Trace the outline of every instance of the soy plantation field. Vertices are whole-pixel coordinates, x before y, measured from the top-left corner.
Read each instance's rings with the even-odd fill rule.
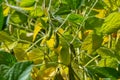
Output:
[[[120,80],[120,0],[0,0],[0,80]]]

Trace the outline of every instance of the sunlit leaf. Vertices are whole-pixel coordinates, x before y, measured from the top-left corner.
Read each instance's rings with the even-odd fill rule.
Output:
[[[3,31],[0,31],[0,42],[9,41],[13,41],[14,39],[7,33]]]
[[[110,14],[106,17],[106,18],[103,25],[102,24],[101,32],[107,34],[109,34],[114,32],[118,30],[119,28],[120,30],[120,17],[119,19],[120,15],[120,12],[114,12]]]
[[[37,23],[34,27],[33,40],[34,42],[35,40],[37,35],[42,28],[41,26],[43,25],[41,23]]]
[[[27,16],[19,12],[16,11],[11,15],[10,19],[11,21],[17,24],[25,23],[27,20]]]
[[[118,64],[117,59],[115,57],[111,57],[107,56],[108,57],[103,58],[98,62],[98,66],[102,67],[106,66],[109,67],[116,68]],[[104,57],[103,55],[102,57]]]
[[[3,12],[3,15],[6,16],[7,16],[10,10],[10,7],[6,7]]]
[[[74,23],[79,24],[83,21],[84,17],[80,15],[76,14],[71,14],[68,19],[70,21]]]
[[[113,51],[110,49],[103,47],[102,47],[98,49],[97,48],[96,52],[103,57],[109,56],[114,57],[114,51]]]
[[[42,63],[43,59],[44,59],[44,55],[43,51],[37,48],[36,48],[32,50],[27,53],[27,56],[29,60],[34,62],[36,64]]]
[[[21,7],[28,7],[33,6],[33,5],[35,2],[35,0],[20,0],[19,2]]]
[[[31,11],[30,12],[30,16],[33,17],[39,17],[43,15],[43,12],[40,6],[38,6],[38,7]]]
[[[93,52],[101,46],[102,41],[102,37],[98,35],[93,32],[91,32],[85,39],[83,43],[82,44],[81,48],[82,50],[86,50],[88,53],[92,53]]]
[[[19,48],[17,47],[13,49],[15,56],[18,61],[22,61],[26,60],[27,56],[27,55],[23,49],[21,48],[23,47]]]
[[[69,48],[67,47],[62,47],[61,51],[60,52],[60,60],[63,64],[68,65],[70,64],[70,59]]]

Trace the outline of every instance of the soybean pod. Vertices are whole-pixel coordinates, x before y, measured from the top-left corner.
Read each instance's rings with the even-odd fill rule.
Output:
[[[57,48],[59,45],[59,37],[57,33],[57,32],[54,33],[55,37],[55,41],[54,48]]]
[[[52,26],[49,26],[48,33],[46,37],[47,41],[48,40],[51,38],[53,29],[52,30]]]

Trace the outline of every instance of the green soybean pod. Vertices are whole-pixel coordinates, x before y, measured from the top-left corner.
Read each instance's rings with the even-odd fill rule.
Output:
[[[53,27],[49,26],[48,33],[46,37],[47,41],[48,40],[51,38],[53,29],[51,28]]]
[[[57,48],[59,45],[59,37],[57,33],[57,32],[54,33],[55,37],[55,43],[54,48]]]

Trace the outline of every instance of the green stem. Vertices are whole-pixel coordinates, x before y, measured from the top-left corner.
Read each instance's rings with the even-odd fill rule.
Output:
[[[97,58],[101,55],[98,55],[93,58],[86,64],[83,66],[86,67],[87,66]]]
[[[91,12],[94,7],[98,1],[99,0],[96,0],[92,7],[91,7],[89,11],[85,16],[84,20],[82,21],[81,25],[76,33],[76,34],[71,42],[72,44],[74,42],[77,37],[80,30],[81,30],[82,26],[84,26],[84,24],[85,20],[89,17],[88,16]]]
[[[39,39],[28,48],[25,52],[27,52],[32,48],[39,42],[45,37],[43,37]]]

